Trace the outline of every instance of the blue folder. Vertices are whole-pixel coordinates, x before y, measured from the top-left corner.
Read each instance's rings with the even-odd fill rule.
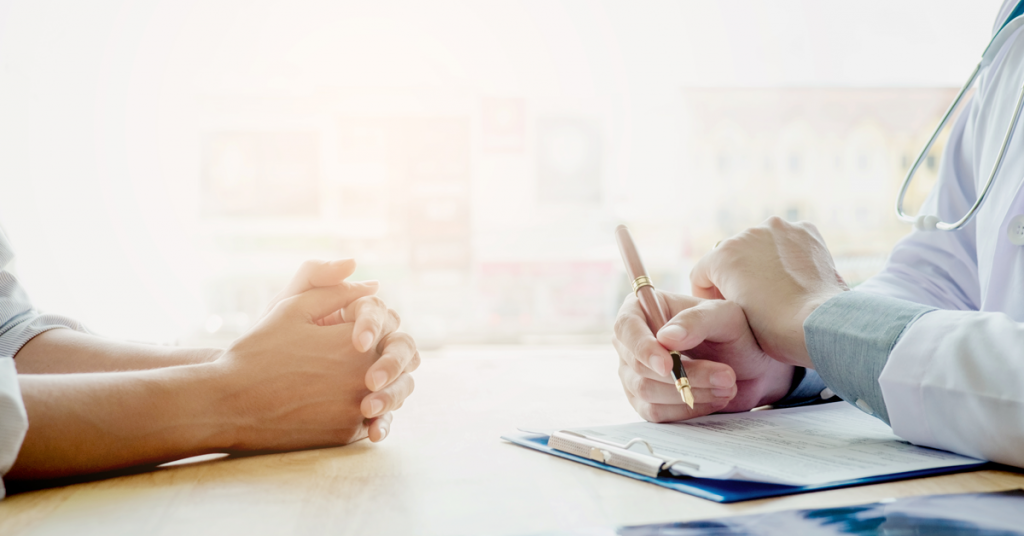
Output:
[[[822,490],[892,481],[977,470],[989,465],[988,461],[966,466],[948,467],[891,474],[861,479],[848,480],[808,486],[793,486],[733,480],[721,480],[674,476],[664,472],[657,478],[653,478],[554,449],[547,446],[548,436],[544,435],[518,433],[505,436],[501,438],[521,446],[646,482],[720,503],[729,503]]]

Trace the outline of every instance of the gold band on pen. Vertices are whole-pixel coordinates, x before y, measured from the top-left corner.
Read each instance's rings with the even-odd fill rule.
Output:
[[[645,286],[649,286],[654,287],[649,277],[645,275],[642,275],[633,280],[632,285],[635,295],[639,289]]]

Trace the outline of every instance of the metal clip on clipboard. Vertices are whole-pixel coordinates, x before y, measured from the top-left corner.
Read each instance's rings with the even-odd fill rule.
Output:
[[[622,445],[568,431],[557,431],[549,437],[548,446],[554,449],[657,479],[662,470],[668,470],[674,465],[684,465],[698,472],[701,466],[690,462],[658,456],[648,442],[641,438],[635,438]],[[638,443],[645,446],[648,454],[634,451],[629,449]]]

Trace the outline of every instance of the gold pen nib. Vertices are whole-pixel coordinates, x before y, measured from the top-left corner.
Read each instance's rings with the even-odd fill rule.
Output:
[[[677,352],[671,352],[672,364],[672,374],[675,379],[675,384],[684,402],[690,409],[694,409],[694,399],[687,375],[682,364],[682,356]]]
[[[676,380],[675,384],[683,400],[691,410],[694,408],[694,398],[689,383],[688,378],[684,377]]]

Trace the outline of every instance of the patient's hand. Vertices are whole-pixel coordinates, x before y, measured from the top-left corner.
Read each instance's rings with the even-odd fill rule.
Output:
[[[787,393],[793,377],[794,367],[777,362],[762,351],[751,333],[742,309],[731,301],[701,299],[657,291],[669,308],[673,318],[655,336],[651,331],[637,299],[631,293],[624,301],[615,324],[613,343],[620,357],[619,375],[629,402],[645,420],[656,422],[669,422],[687,419],[721,411],[729,412],[744,411],[779,400]],[[683,403],[671,377],[671,360],[669,349],[684,353],[684,365],[696,400],[693,411]]]
[[[327,262],[314,260],[304,262],[287,286],[271,300],[263,317],[267,317],[282,302],[312,289],[333,287],[344,297],[337,307],[324,309],[325,313],[316,317],[313,323],[324,328],[347,323],[351,331],[350,335],[336,339],[338,352],[354,351],[365,353],[373,348],[379,356],[362,374],[363,383],[368,391],[360,402],[361,413],[366,418],[367,436],[374,442],[383,440],[388,433],[393,416],[391,411],[400,407],[414,387],[410,373],[420,366],[420,358],[414,341],[409,335],[396,331],[400,317],[375,295],[379,285],[376,281],[353,282],[345,281],[354,272],[356,264],[352,258]]]
[[[394,333],[399,323],[398,316],[389,310],[380,328],[383,339],[368,349],[358,348],[353,342],[354,323],[346,322],[324,326],[316,322],[338,310],[357,316],[376,307],[375,302],[361,301],[360,294],[345,285],[311,289],[278,302],[250,332],[236,341],[211,366],[220,380],[220,400],[235,422],[230,447],[244,450],[287,449],[346,444],[368,436],[371,420],[399,407],[413,389],[412,377],[405,371],[415,368],[418,357],[410,337]],[[367,382],[374,365],[386,360],[398,364],[398,370],[384,369],[397,375],[384,387],[371,394]],[[376,419],[387,433],[388,419]]]

